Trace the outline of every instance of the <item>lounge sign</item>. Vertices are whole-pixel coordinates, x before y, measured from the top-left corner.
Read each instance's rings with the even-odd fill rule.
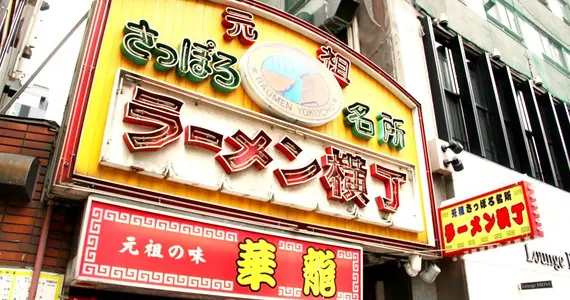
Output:
[[[88,202],[79,250],[79,257],[73,281],[86,281],[135,287],[236,298],[259,299],[362,299],[362,249],[357,247],[250,230],[233,226],[200,222],[191,218],[161,213],[153,210],[145,210],[95,197]]]
[[[520,285],[520,289],[523,290],[537,289],[548,288],[553,288],[552,281],[540,281],[538,282],[533,282],[521,283]]]
[[[454,256],[482,248],[489,247],[494,247],[500,244],[511,243],[526,238],[542,236],[541,225],[537,222],[536,203],[533,190],[527,182],[522,181],[460,202],[446,207],[440,208],[439,211],[445,256]]]
[[[530,249],[526,243],[523,248],[525,248],[526,260],[528,262],[550,267],[557,271],[563,269],[570,269],[570,253],[566,252],[564,256],[560,255],[557,255],[539,251],[534,251]]]

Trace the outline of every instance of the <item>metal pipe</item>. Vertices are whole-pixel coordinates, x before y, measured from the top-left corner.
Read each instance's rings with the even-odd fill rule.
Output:
[[[85,13],[77,23],[71,30],[60,42],[42,63],[38,68],[22,86],[11,98],[6,104],[0,111],[0,115],[6,114],[8,110],[14,103],[19,97],[27,88],[35,78],[41,71],[49,61],[59,50],[63,45],[72,35],[88,17],[88,13]]]
[[[36,294],[40,276],[44,256],[47,243],[48,236],[53,210],[53,201],[47,201],[47,207],[42,228],[41,234],[35,261],[28,298],[26,299],[35,299]]]

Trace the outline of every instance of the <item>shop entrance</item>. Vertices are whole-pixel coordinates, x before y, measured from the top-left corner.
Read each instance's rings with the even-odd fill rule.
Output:
[[[177,298],[149,295],[149,293],[143,294],[145,293],[139,294],[128,293],[109,291],[105,291],[92,289],[82,288],[71,288],[69,293],[71,296],[78,297],[82,300],[90,300],[91,297],[93,297],[97,300],[168,300],[177,299]],[[186,299],[192,299],[190,298],[183,298]]]
[[[413,299],[411,282],[411,278],[407,274],[403,266],[396,261],[388,261],[384,263],[368,266],[364,268],[364,300],[409,300]]]

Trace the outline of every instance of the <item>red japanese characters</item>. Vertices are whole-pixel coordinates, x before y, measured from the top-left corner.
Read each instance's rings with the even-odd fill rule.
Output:
[[[182,125],[180,119],[180,112],[183,105],[182,101],[168,96],[148,91],[137,86],[134,91],[133,99],[125,105],[123,122],[148,126],[156,129],[148,132],[127,132],[122,136],[130,152],[145,151],[154,151],[177,140],[183,131]]]
[[[294,169],[275,169],[274,174],[282,187],[284,188],[305,183],[316,177],[321,172],[321,167],[316,159],[314,159],[307,165],[303,167]],[[274,146],[278,150],[291,161],[295,160],[302,150],[293,140],[286,136]]]
[[[334,75],[341,87],[344,88],[350,84],[349,75],[351,64],[349,60],[340,54],[335,52],[330,46],[321,46],[317,51],[318,58]]]
[[[251,139],[239,129],[234,135],[226,137],[225,141],[238,151],[229,154],[219,155],[216,156],[216,160],[222,167],[227,174],[232,174],[244,170],[253,165],[259,170],[266,168],[268,164],[272,162],[273,158],[264,150],[268,147],[272,140],[263,130],[259,130],[253,139]]]
[[[223,135],[218,133],[201,127],[195,126],[187,126],[185,130],[185,143],[188,145],[197,146],[217,153],[222,150],[223,139]]]
[[[395,171],[381,166],[377,164],[372,164],[370,167],[371,176],[382,181],[384,184],[386,197],[377,197],[376,200],[380,211],[390,213],[395,213],[399,207],[400,203],[399,202],[400,187],[407,181],[407,177],[406,173]]]
[[[443,238],[444,255],[450,256],[519,241],[543,236],[533,188],[526,182],[522,181],[449,206],[440,208],[439,212],[442,225],[441,232]]]
[[[222,25],[227,28],[223,38],[227,41],[232,41],[235,37],[239,37],[240,42],[245,45],[251,45],[256,41],[258,37],[258,33],[255,28],[254,17],[251,13],[231,7],[227,7],[224,11],[222,15],[223,19],[222,21]]]
[[[182,104],[180,100],[149,92],[137,87],[133,100],[127,106],[125,122],[157,127],[157,130],[146,133],[125,133],[125,141],[130,152],[143,151],[156,151],[177,139],[185,131],[184,145],[199,147],[216,153],[215,159],[228,176],[252,167],[258,170],[267,169],[274,159],[270,151],[273,140],[262,128],[251,137],[239,129],[230,137],[209,129],[189,124],[183,130],[179,113]],[[368,168],[366,159],[359,155],[351,153],[329,146],[320,160],[315,158],[309,159],[301,167],[289,168],[274,168],[272,172],[282,188],[302,185],[320,176],[320,181],[327,194],[327,199],[343,203],[351,201],[360,208],[365,208],[370,201],[367,189]],[[400,188],[407,180],[406,174],[373,163],[369,166],[372,179],[379,179],[385,186],[385,196],[375,197],[379,211],[392,214],[398,210],[400,203]],[[303,150],[296,142],[286,135],[273,146],[289,161],[296,161]],[[229,153],[221,153],[225,141],[234,151]]]
[[[342,202],[353,201],[358,207],[363,208],[368,204],[369,200],[367,195],[366,180],[367,173],[366,166],[366,160],[358,155],[344,152],[336,148],[330,146],[326,148],[326,155],[322,156],[321,160],[324,170],[324,174],[320,179],[323,186],[327,191],[327,199]]]

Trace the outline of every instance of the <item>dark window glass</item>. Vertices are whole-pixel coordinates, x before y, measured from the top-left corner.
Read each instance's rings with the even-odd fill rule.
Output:
[[[536,145],[534,139],[531,132],[527,132],[527,140],[529,141],[529,145],[531,153],[531,160],[535,170],[535,174],[533,177],[539,180],[543,181],[543,179],[541,167],[539,163],[538,162],[538,154],[536,149]]]
[[[522,120],[524,125],[528,143],[529,143],[530,156],[531,164],[534,166],[535,174],[529,174],[537,179],[542,181],[543,179],[541,167],[539,161],[535,143],[533,133],[525,103],[526,100],[521,90],[516,90],[517,99],[517,103],[520,110]]]
[[[468,61],[470,79],[472,87],[474,99],[477,107],[477,115],[481,132],[482,141],[486,158],[494,162],[498,162],[498,155],[496,149],[494,134],[493,126],[487,104],[487,100],[482,89],[483,88],[481,84],[480,77],[477,67],[472,63]]]
[[[505,126],[508,140],[511,152],[511,156],[513,160],[513,166],[516,171],[521,172],[522,172],[520,161],[519,151],[526,151],[524,144],[519,146],[515,144],[512,129],[510,125],[511,124],[506,122]]]
[[[441,44],[437,43],[438,61],[443,78],[441,78],[445,92],[445,99],[447,110],[449,114],[449,119],[447,122],[451,128],[451,138],[464,146],[467,151],[469,149],[462,108],[460,100],[458,85],[455,73],[451,51]]]
[[[561,180],[558,167],[558,162],[556,154],[554,150],[552,139],[552,130],[545,114],[548,108],[549,109],[548,105],[550,105],[545,101],[540,101],[539,108],[545,134],[547,140],[548,146],[549,151],[553,162],[555,174],[555,180],[558,186],[562,186]]]
[[[444,88],[447,90],[458,94],[459,90],[456,77],[453,63],[453,59],[451,51],[447,48],[439,44],[438,45],[437,50],[438,54],[440,69],[441,69],[443,78],[442,77]]]
[[[463,114],[460,102],[459,96],[453,93],[446,91],[446,103],[450,118],[449,122],[452,130],[451,134],[453,140],[461,143],[467,150],[469,147],[465,130]]]
[[[502,82],[499,78],[495,76],[494,78],[496,83],[497,90],[505,127],[512,159],[513,161],[513,169],[519,172],[522,172],[520,161],[520,153],[525,153],[520,151],[526,151],[526,147],[523,145],[516,145],[514,139],[513,128],[514,130],[516,125],[511,119],[510,112],[505,103],[505,89],[510,89],[510,84]]]

